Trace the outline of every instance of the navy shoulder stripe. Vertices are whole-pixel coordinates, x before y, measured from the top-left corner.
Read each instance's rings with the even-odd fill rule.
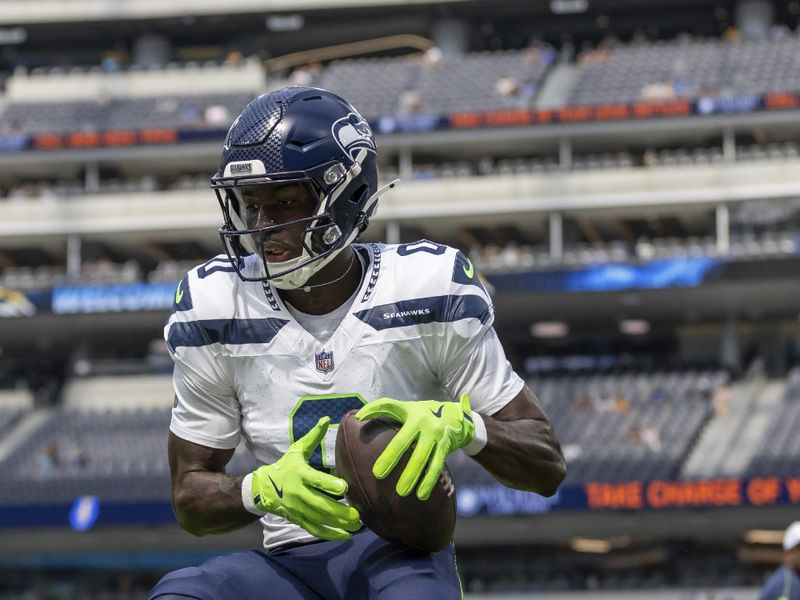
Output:
[[[280,330],[289,321],[281,319],[269,318],[265,319],[214,319],[185,322],[175,322],[170,326],[167,339],[167,343],[173,351],[179,347],[199,347],[217,343],[229,345],[261,343],[267,344],[272,341]]]
[[[175,293],[173,308],[173,312],[192,310],[193,305],[188,277],[187,274],[178,284]]]
[[[378,306],[355,313],[358,318],[378,331],[392,328],[431,323],[441,323],[458,321],[463,319],[474,318],[486,323],[491,316],[491,308],[482,297],[475,295],[447,295],[407,300]]]
[[[485,289],[481,282],[476,269],[473,264],[463,253],[459,251],[456,256],[452,278],[453,283],[468,285],[474,285],[486,293]]]

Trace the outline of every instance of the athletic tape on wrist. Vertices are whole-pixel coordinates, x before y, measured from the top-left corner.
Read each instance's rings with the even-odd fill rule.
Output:
[[[471,413],[475,429],[473,438],[463,449],[466,454],[470,456],[473,456],[479,453],[486,445],[488,440],[486,428],[485,424],[481,415],[475,411]]]
[[[265,516],[266,512],[259,509],[254,502],[252,496],[252,485],[253,473],[249,473],[244,478],[242,482],[242,500],[244,508],[249,512],[261,516]]]

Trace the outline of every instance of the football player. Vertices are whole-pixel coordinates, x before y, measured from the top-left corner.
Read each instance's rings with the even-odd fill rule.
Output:
[[[504,485],[552,496],[565,476],[565,464],[553,430],[537,399],[509,365],[493,328],[493,307],[469,260],[455,249],[425,240],[397,245],[356,243],[374,212],[380,195],[395,183],[379,189],[375,142],[369,125],[345,99],[322,89],[291,86],[260,96],[245,108],[228,131],[218,171],[211,180],[224,216],[220,234],[226,252],[189,272],[179,285],[165,335],[174,363],[175,398],[168,448],[174,510],[181,527],[196,535],[226,533],[260,520],[264,530],[263,549],[221,557],[167,574],[151,592],[150,599],[239,600],[243,598],[406,600],[410,598],[460,599],[462,595],[452,546],[432,554],[381,539],[361,525],[357,510],[341,501],[347,484],[333,474],[336,424],[353,408],[361,420],[387,414],[404,424],[374,466],[375,476],[385,478],[411,444],[417,443],[396,492],[428,498],[450,453],[462,449]],[[262,466],[241,478],[226,474],[225,468],[241,438]]]

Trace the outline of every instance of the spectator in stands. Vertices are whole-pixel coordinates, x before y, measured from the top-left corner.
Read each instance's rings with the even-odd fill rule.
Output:
[[[647,422],[641,430],[640,435],[642,443],[652,452],[657,453],[662,450],[662,443],[659,429],[651,422]]]
[[[309,86],[315,85],[322,72],[322,64],[318,62],[315,62],[308,65],[297,66],[291,73],[288,79],[290,85]]]
[[[641,446],[643,442],[642,440],[641,429],[637,423],[631,423],[631,424],[626,434],[625,439],[628,442],[636,446]]]
[[[515,96],[520,93],[520,84],[514,77],[504,76],[495,81],[495,90],[499,95],[504,97]]]
[[[230,123],[232,119],[231,119],[228,108],[222,104],[211,104],[205,108],[203,116],[204,123],[212,127],[227,127]]]
[[[415,90],[407,90],[401,94],[398,100],[398,115],[409,115],[422,112],[424,108],[424,102],[419,92]]]
[[[79,473],[85,470],[89,464],[89,457],[86,451],[78,444],[74,443],[70,448],[66,462],[67,470],[73,474]]]
[[[547,65],[549,65],[553,63],[556,57],[556,52],[552,45],[544,41],[533,41],[523,54],[524,60],[531,63],[541,63]]]
[[[631,408],[630,402],[626,396],[621,393],[615,395],[613,402],[613,411],[622,414],[629,412]]]
[[[537,89],[536,84],[532,82],[521,82],[517,78],[510,76],[503,76],[496,80],[494,88],[496,93],[505,99],[509,108],[527,108]]]
[[[424,53],[422,62],[424,67],[429,68],[437,68],[441,65],[443,57],[442,51],[438,46],[433,46]]]
[[[50,440],[39,452],[37,459],[37,466],[40,475],[49,476],[58,472],[62,466],[59,444],[56,440]]]
[[[494,309],[470,262],[457,250],[427,241],[400,245],[355,243],[388,186],[378,188],[377,151],[369,125],[346,100],[322,89],[290,87],[264,94],[247,106],[229,131],[213,186],[221,202],[225,225],[221,231],[230,260],[215,259],[189,272],[176,289],[175,306],[164,333],[173,359],[175,395],[168,446],[174,512],[183,528],[197,535],[226,533],[262,520],[266,551],[240,552],[167,574],[149,596],[160,600],[269,598],[292,600],[309,598],[350,599],[463,598],[452,545],[436,552],[421,552],[384,540],[362,526],[357,508],[337,502],[348,488],[345,481],[334,475],[329,429],[353,409],[358,420],[391,415],[402,425],[372,469],[377,478],[389,476],[406,450],[415,444],[414,456],[399,476],[396,492],[426,500],[441,475],[447,456],[460,448],[496,479],[517,489],[552,495],[565,477],[565,464],[551,425],[533,393],[511,367],[493,329]],[[244,476],[225,473],[241,438],[262,465]],[[314,152],[298,151],[293,140],[314,138]]]
[[[655,83],[648,83],[644,85],[640,93],[640,99],[647,101],[661,101],[674,99],[676,96],[676,90],[671,82],[657,82]]]
[[[563,450],[565,461],[569,464],[578,459],[582,455],[583,451],[582,446],[577,443],[568,443],[564,445]]]
[[[726,383],[722,383],[714,392],[711,399],[711,404],[716,417],[725,419],[729,414],[731,398],[731,391],[730,386]]]
[[[763,587],[758,600],[800,600],[800,521],[795,521],[787,529],[784,534],[783,545],[784,556],[782,565],[772,574]]]
[[[8,198],[13,190],[19,185],[13,181],[15,180],[7,179],[0,179],[0,198]]]
[[[244,61],[243,55],[238,51],[233,51],[228,53],[225,59],[225,64],[234,66],[239,65]]]
[[[101,63],[101,68],[104,72],[109,73],[116,72],[120,70],[120,65],[119,61],[116,56],[112,55],[107,55],[102,58]]]

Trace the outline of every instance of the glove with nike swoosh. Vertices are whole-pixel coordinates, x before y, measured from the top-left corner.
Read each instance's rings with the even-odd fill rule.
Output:
[[[258,510],[281,516],[298,525],[316,537],[327,540],[347,540],[351,538],[350,532],[358,531],[362,527],[357,509],[336,501],[333,497],[343,497],[348,484],[342,479],[309,466],[308,461],[314,450],[322,441],[329,426],[330,417],[323,417],[307,434],[290,445],[286,453],[275,463],[261,466],[252,473],[250,492],[253,503]]]
[[[356,419],[363,420],[378,417],[388,417],[402,423],[401,427],[374,464],[372,473],[379,479],[383,479],[392,471],[411,445],[415,444],[411,457],[397,484],[397,493],[401,496],[408,496],[417,485],[417,497],[423,501],[429,498],[444,467],[445,460],[450,453],[469,444],[475,435],[475,427],[467,393],[462,394],[459,402],[442,402],[433,400],[415,401],[405,401],[383,398],[368,403],[357,412]]]

